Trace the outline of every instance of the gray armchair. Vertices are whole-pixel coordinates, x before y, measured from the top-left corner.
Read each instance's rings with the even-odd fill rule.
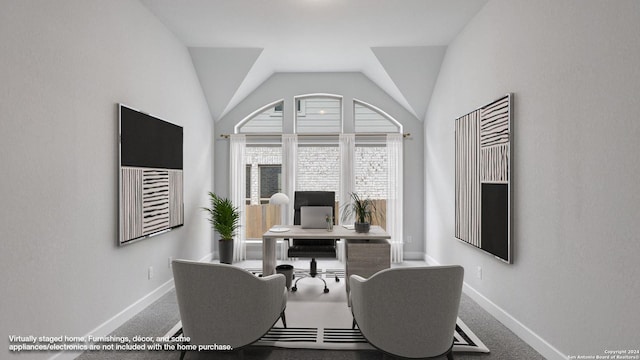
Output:
[[[284,312],[286,306],[287,294],[284,275],[276,274],[264,277],[257,277],[245,270],[231,265],[206,263],[175,259],[172,263],[176,292],[184,336],[190,338],[189,343],[193,345],[215,344],[228,345],[236,349],[257,341],[281,318],[284,326],[286,327]],[[182,351],[181,360],[186,355]]]
[[[350,301],[354,320],[364,337],[374,346],[385,353],[410,358],[421,358],[447,355],[447,359],[453,359],[452,349],[463,279],[464,269],[460,266],[434,266],[432,267],[419,267],[397,268],[383,270],[366,279],[356,275],[350,276]]]

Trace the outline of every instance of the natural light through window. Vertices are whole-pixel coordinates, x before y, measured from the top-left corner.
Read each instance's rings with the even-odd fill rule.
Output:
[[[239,124],[238,129],[238,133],[248,133],[246,134],[255,133],[261,134],[274,133],[282,133],[283,129],[283,100],[274,104],[270,104],[264,108],[260,109]]]
[[[380,110],[370,105],[358,101],[354,101],[354,124],[356,133],[390,133],[399,132],[400,129],[396,121],[391,119]]]
[[[304,113],[296,113],[295,120],[296,133],[301,134],[334,133],[342,133],[342,97],[323,95],[317,96],[306,96],[295,99],[303,99],[305,104]]]

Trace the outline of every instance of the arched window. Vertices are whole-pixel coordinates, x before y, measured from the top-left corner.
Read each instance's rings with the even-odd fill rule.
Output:
[[[296,111],[295,116],[295,132],[299,134],[333,133],[337,134],[342,132],[342,97],[337,95],[323,94],[310,94],[306,95],[296,96],[294,102],[302,104],[304,111]]]
[[[354,99],[354,127],[356,133],[395,133],[403,131],[400,123],[380,109],[370,104]]]
[[[247,116],[234,127],[235,134],[247,134],[242,151],[245,166],[235,171],[244,171],[246,177],[244,205],[246,239],[260,241],[261,235],[274,224],[290,224],[290,214],[279,212],[277,207],[268,203],[269,197],[276,192],[284,192],[292,196],[294,190],[323,190],[336,191],[336,203],[348,201],[348,193],[355,192],[366,198],[374,200],[379,211],[383,216],[376,222],[392,234],[392,253],[394,262],[402,261],[402,124],[378,107],[356,99],[345,106],[353,110],[353,123],[346,127],[355,129],[355,134],[344,134],[344,100],[342,96],[330,94],[307,94],[293,97],[294,108],[285,108],[283,99],[265,105]],[[294,134],[285,134],[284,129],[291,129]],[[247,242],[242,238],[243,246]]]
[[[283,130],[283,100],[278,100],[278,101],[265,105],[252,113],[239,122],[235,127],[235,133],[241,134],[260,133],[258,134],[272,133],[281,134]]]

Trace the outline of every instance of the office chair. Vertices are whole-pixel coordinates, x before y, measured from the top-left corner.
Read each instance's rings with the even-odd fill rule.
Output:
[[[316,258],[336,258],[336,239],[326,239],[302,240],[292,239],[292,244],[288,250],[288,257],[295,258],[299,257],[304,258],[311,258],[310,267],[310,271],[297,278],[291,290],[297,292],[297,285],[298,281],[306,277],[311,277],[316,278],[317,272],[317,267]],[[294,225],[301,225],[301,206],[331,206],[333,218],[335,222],[335,192],[331,191],[296,191],[294,197]],[[322,277],[317,277],[324,282],[324,294],[329,292],[326,282]],[[335,275],[336,283],[340,279]]]

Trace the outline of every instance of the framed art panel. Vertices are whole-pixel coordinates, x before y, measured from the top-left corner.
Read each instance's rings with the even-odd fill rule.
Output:
[[[511,152],[512,134],[512,106],[513,94],[508,94],[482,107],[455,120],[455,237],[464,242],[483,250],[508,263],[512,263],[511,212],[511,182],[512,156]]]
[[[119,104],[119,126],[120,130],[119,143],[119,192],[119,245],[123,245],[166,232],[184,224],[183,193],[183,128],[179,126],[121,104]]]

